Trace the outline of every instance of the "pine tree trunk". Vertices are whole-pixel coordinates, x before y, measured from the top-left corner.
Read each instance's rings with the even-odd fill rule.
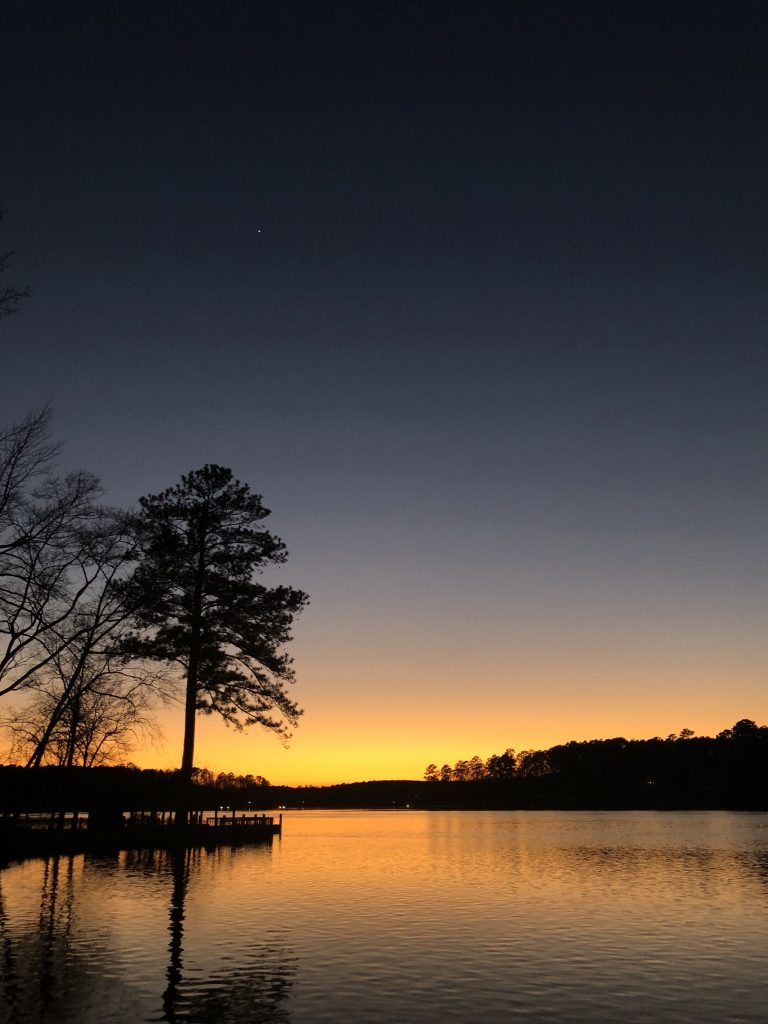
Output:
[[[176,825],[185,827],[188,821],[190,792],[192,781],[192,772],[194,764],[194,752],[199,658],[200,632],[199,623],[193,625],[187,675],[185,705],[185,722],[181,772],[181,787],[180,798],[176,813]]]
[[[198,681],[197,663],[198,659],[196,652],[190,652],[190,656],[186,687],[183,750],[182,756],[181,771],[185,784],[190,783],[194,764],[194,753],[196,714],[197,685]]]
[[[185,702],[185,724],[181,771],[181,779],[182,795],[180,805],[177,809],[176,824],[182,826],[186,826],[188,819],[190,793],[194,760],[194,753],[197,695],[198,689],[202,618],[202,605],[206,549],[204,516],[202,525],[191,620],[191,630]]]

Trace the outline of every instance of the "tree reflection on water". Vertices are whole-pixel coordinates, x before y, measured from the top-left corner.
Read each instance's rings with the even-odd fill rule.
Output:
[[[225,1020],[229,1024],[280,1024],[290,1018],[285,1003],[289,995],[295,968],[282,960],[280,950],[265,944],[254,958],[251,950],[246,963],[227,972],[210,977],[204,982],[185,986],[183,967],[185,906],[194,851],[174,851],[169,856],[173,882],[169,913],[169,960],[167,970],[167,986],[162,996],[163,1014],[161,1019],[172,1024],[183,1021],[189,1024],[219,1024]]]
[[[44,860],[36,912],[29,922],[31,926],[18,933],[7,909],[4,889],[0,887],[0,938],[3,953],[1,978],[0,1017],[14,1022],[64,1020],[66,1015],[65,1006],[77,1001],[77,984],[75,980],[80,953],[70,948],[73,913],[74,882],[72,857],[51,857]],[[4,879],[0,872],[0,886]]]
[[[288,1000],[296,971],[295,958],[274,942],[245,942],[239,958],[217,963],[215,950],[206,951],[207,930],[205,920],[193,922],[186,919],[187,897],[201,868],[201,851],[141,851],[110,861],[103,858],[52,857],[25,867],[26,872],[39,870],[39,889],[32,908],[28,899],[23,913],[17,896],[10,910],[8,873],[0,871],[0,1020],[9,1024],[103,1024],[107,1021],[161,1021],[194,1024],[281,1024],[289,1019]],[[119,922],[113,930],[104,920],[105,893],[116,871],[149,877],[153,901],[157,900],[167,880],[169,890],[167,962],[162,990],[159,971],[142,973],[148,955],[129,968],[120,951]],[[153,972],[159,984],[151,982]]]

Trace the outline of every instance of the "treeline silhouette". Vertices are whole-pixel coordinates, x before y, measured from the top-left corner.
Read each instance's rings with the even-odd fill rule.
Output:
[[[672,736],[638,740],[619,738],[570,742],[543,750],[495,755],[485,761],[475,757],[435,771],[431,764],[426,780],[385,780],[325,786],[272,786],[262,777],[196,770],[188,806],[206,810],[216,807],[263,810],[278,808],[569,809],[716,809],[768,810],[768,728],[745,718],[714,737],[696,737],[688,729]],[[174,807],[186,784],[180,772],[139,769],[133,766],[92,768],[45,766],[35,769],[0,765],[0,812],[117,807],[140,810]]]
[[[629,740],[622,737],[567,742],[542,750],[527,750],[517,754],[511,748],[484,761],[478,756],[441,766],[427,765],[424,778],[428,784],[451,787],[463,784],[479,785],[532,802],[596,806],[622,806],[759,807],[768,806],[768,728],[745,718],[713,737],[697,737],[691,729],[684,729],[678,734],[642,740]]]
[[[197,787],[225,791],[236,791],[249,790],[255,787],[261,787],[270,786],[269,781],[262,776],[253,774],[239,775],[229,772],[224,772],[216,774],[205,768],[192,768],[192,783]]]
[[[261,809],[271,809],[275,790],[263,776],[226,773],[215,774],[206,769],[194,769],[191,787],[182,772],[139,768],[134,765],[89,767],[75,766],[46,766],[32,768],[10,765],[0,766],[0,813],[39,812],[58,810],[87,810],[106,807],[139,810],[168,809],[177,807],[181,799],[192,809],[210,809],[222,806]]]

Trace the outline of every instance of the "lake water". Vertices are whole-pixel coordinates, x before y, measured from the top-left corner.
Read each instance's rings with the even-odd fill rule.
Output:
[[[768,815],[739,813],[398,812],[288,812],[283,839],[265,846],[183,854],[123,853],[116,857],[62,857],[16,863],[0,872],[0,1020],[9,1024],[135,1024],[152,1021],[257,1024],[324,1021],[398,1024],[528,1022],[765,1022],[768,1018]]]

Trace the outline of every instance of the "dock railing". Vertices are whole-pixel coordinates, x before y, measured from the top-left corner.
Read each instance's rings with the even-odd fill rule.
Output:
[[[274,816],[263,814],[242,814],[238,816],[234,812],[226,814],[215,812],[213,816],[205,817],[205,825],[212,827],[272,827],[276,824]],[[279,814],[277,824],[282,825],[282,814]]]
[[[112,809],[105,814],[103,810],[83,811],[79,810],[7,813],[0,812],[0,833],[12,829],[43,831],[82,830],[104,827],[130,830],[137,829],[156,829],[175,825],[176,812],[172,810],[141,810],[123,811]],[[280,834],[282,830],[282,813],[276,816],[263,813],[243,813],[214,810],[213,814],[202,811],[188,811],[187,825],[193,828],[240,829],[268,830]]]

